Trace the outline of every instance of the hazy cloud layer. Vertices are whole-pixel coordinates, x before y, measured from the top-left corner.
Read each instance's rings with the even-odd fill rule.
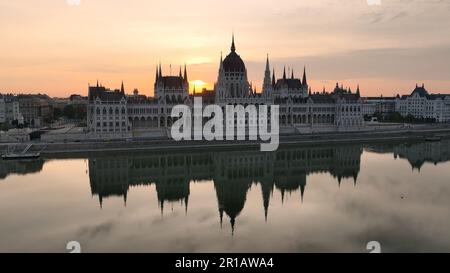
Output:
[[[366,0],[250,0],[246,1],[226,0],[209,1],[205,0],[187,1],[176,0],[162,1],[135,0],[131,1],[107,0],[84,0],[78,5],[69,5],[66,0],[16,1],[0,0],[0,33],[2,40],[0,47],[0,90],[19,91],[25,89],[47,90],[54,94],[63,94],[75,89],[85,92],[87,82],[101,78],[112,85],[117,85],[123,79],[131,86],[150,93],[154,66],[162,60],[167,72],[170,62],[175,66],[185,63],[194,64],[192,77],[212,84],[217,76],[217,64],[221,50],[225,55],[229,50],[229,42],[232,29],[236,32],[238,50],[249,66],[249,72],[254,83],[260,85],[262,80],[261,71],[265,56],[269,52],[279,70],[285,63],[300,71],[306,63],[311,75],[314,89],[322,89],[316,82],[351,79],[354,86],[358,78],[375,78],[381,85],[377,86],[372,82],[363,82],[368,92],[383,90],[389,92],[398,87],[393,80],[404,81],[405,87],[417,81],[428,81],[433,89],[450,90],[449,67],[445,62],[449,55],[450,0],[381,0],[381,5],[368,5]]]

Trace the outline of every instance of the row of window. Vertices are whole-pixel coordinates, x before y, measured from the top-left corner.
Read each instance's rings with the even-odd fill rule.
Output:
[[[159,114],[159,109],[155,108],[130,108],[132,109],[128,109],[128,114]],[[165,112],[164,111],[164,108],[161,108],[161,113]],[[169,112],[169,109],[168,110]]]
[[[122,114],[126,114],[126,109],[127,108],[123,107],[120,109],[117,107],[115,108],[111,107],[110,106],[108,110],[107,107],[97,107],[96,110],[96,114],[99,115],[101,114],[106,115],[108,114],[111,115],[115,114],[118,115],[121,113]],[[91,114],[93,109],[94,108],[91,108]]]
[[[341,111],[344,112],[360,112],[361,110],[361,106],[342,106]]]
[[[120,125],[123,127],[127,127],[126,122],[121,122],[123,123],[117,122],[109,122],[110,123],[108,124],[108,122],[97,122],[97,124],[96,122],[97,128],[102,127],[108,127],[108,126],[109,125],[109,127],[115,127],[113,126],[118,127],[120,127]]]
[[[113,119],[117,120],[121,119],[124,120],[126,119],[125,116],[109,116],[109,120],[115,120]],[[99,120],[108,120],[108,117],[107,116],[103,116],[101,119],[101,116],[97,116],[96,119]]]

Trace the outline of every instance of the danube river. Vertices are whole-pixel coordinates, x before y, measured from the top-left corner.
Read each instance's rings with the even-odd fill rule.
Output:
[[[26,162],[0,161],[0,252],[69,252],[65,247],[70,240],[79,242],[84,252],[367,252],[367,242],[378,241],[383,252],[450,252],[450,141],[439,142],[423,142],[281,148],[278,152],[264,153],[254,150],[218,150],[162,153],[148,152],[95,155],[91,154],[84,157],[58,159],[48,158]]]

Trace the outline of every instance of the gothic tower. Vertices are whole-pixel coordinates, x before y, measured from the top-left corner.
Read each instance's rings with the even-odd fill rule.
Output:
[[[231,48],[231,52],[227,55],[225,59],[221,59],[219,71],[218,80],[216,84],[216,101],[222,103],[231,102],[228,100],[238,100],[241,98],[245,98],[250,97],[251,93],[250,86],[247,76],[247,71],[244,63],[240,56],[236,52],[236,47],[234,38],[233,34]]]
[[[263,88],[263,94],[267,97],[269,97],[271,94],[273,87],[273,83],[272,83],[270,67],[269,60],[269,56],[267,55],[266,65],[264,77]]]

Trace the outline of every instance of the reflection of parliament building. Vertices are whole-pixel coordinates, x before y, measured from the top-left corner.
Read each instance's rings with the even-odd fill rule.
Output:
[[[360,163],[363,145],[344,145],[343,146],[295,147],[271,153],[262,153],[258,151],[221,151],[162,154],[120,155],[109,157],[89,158],[89,175],[92,194],[98,196],[101,207],[108,197],[121,197],[126,204],[128,191],[133,187],[155,185],[162,214],[166,203],[182,202],[187,210],[190,193],[190,183],[201,181],[213,181],[217,198],[219,216],[222,223],[224,216],[229,218],[233,228],[236,220],[245,205],[247,194],[253,184],[257,184],[261,187],[263,200],[262,206],[267,220],[272,193],[279,190],[284,200],[285,193],[300,192],[303,200],[307,184],[307,175],[315,173],[330,173],[340,185],[342,179],[351,179],[356,183],[360,169]],[[426,163],[436,164],[450,161],[450,139],[439,142],[415,142],[400,144],[389,143],[383,144],[364,145],[365,149],[371,152],[393,154],[397,158],[406,159],[414,169],[420,169]],[[25,175],[41,172],[45,160],[35,160],[33,161],[3,161],[0,165],[0,182],[10,175]]]
[[[301,203],[306,192],[307,176],[314,173],[328,173],[334,177],[340,186],[342,179],[351,179],[356,184],[360,168],[360,162],[363,149],[363,145],[344,145],[342,146],[326,146],[309,148],[303,147],[284,149],[271,153],[261,153],[257,151],[223,151],[165,154],[104,157],[89,160],[89,171],[92,195],[97,195],[101,206],[108,197],[121,197],[126,201],[128,191],[133,187],[155,185],[158,199],[162,214],[166,203],[182,202],[187,209],[189,201],[191,182],[206,181],[213,181],[218,204],[218,210],[221,224],[225,216],[229,218],[233,229],[237,218],[244,208],[248,192],[253,184],[257,184],[261,187],[263,200],[262,206],[267,221],[270,202],[274,191],[279,191],[284,201],[284,195],[296,192],[301,192]],[[450,161],[450,140],[445,140],[441,142],[427,142],[404,144],[379,144],[365,146],[368,151],[380,153],[392,153],[397,157],[407,160],[413,168],[419,168],[426,162],[435,163]]]
[[[410,164],[412,168],[420,170],[425,163],[429,163],[437,165],[439,163],[450,161],[450,139],[446,139],[438,142],[418,142],[414,143],[392,144],[386,144],[368,145],[367,148],[370,151],[378,153],[393,153],[395,158],[399,158],[407,160]]]
[[[0,180],[6,178],[10,175],[23,175],[35,173],[39,173],[42,169],[44,164],[44,160],[22,161],[7,161],[3,160],[0,164]]]
[[[339,147],[298,148],[269,153],[261,153],[257,151],[240,151],[202,152],[186,154],[181,153],[160,155],[141,155],[98,158],[89,160],[89,169],[92,194],[98,196],[101,207],[106,198],[115,196],[123,198],[125,203],[130,187],[155,184],[158,199],[162,214],[166,203],[183,202],[187,209],[190,192],[190,183],[196,181],[213,181],[217,196],[219,212],[221,223],[225,213],[229,218],[233,229],[236,219],[244,207],[248,191],[253,184],[260,184],[262,191],[264,212],[267,220],[270,198],[275,188],[282,194],[283,200],[286,193],[300,191],[303,199],[307,182],[307,174],[327,172],[337,179],[340,185],[341,179],[349,178],[353,179],[355,183],[359,172],[362,147],[352,145]]]
[[[399,157],[408,160],[408,161],[414,169],[418,169],[420,171],[421,167],[426,163],[437,164],[441,162],[445,162],[450,160],[450,141],[448,140],[437,142],[426,142],[418,143],[411,145],[406,144],[400,145],[395,146],[393,150],[395,157]]]

